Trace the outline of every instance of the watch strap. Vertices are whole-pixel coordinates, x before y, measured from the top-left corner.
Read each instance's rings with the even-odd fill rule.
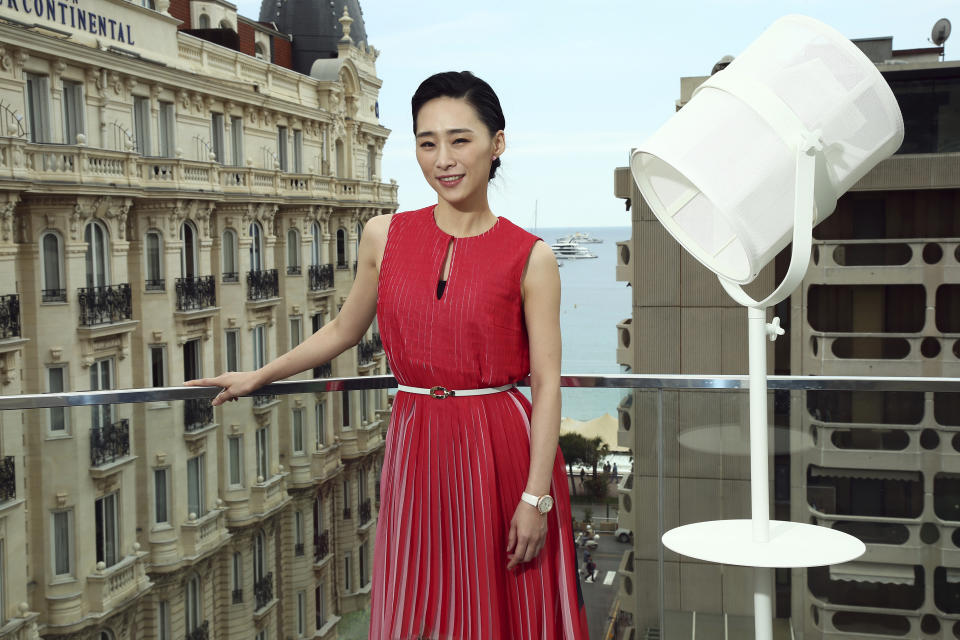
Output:
[[[524,491],[521,495],[521,499],[532,506],[537,507],[539,501],[539,497]]]

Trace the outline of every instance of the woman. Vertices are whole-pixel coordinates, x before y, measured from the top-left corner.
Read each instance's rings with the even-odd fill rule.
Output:
[[[438,193],[438,204],[421,210],[375,217],[367,223],[361,238],[356,282],[337,317],[296,348],[253,373],[229,373],[187,384],[223,386],[214,406],[328,361],[360,340],[376,313],[385,351],[400,388],[393,405],[381,478],[381,502],[375,542],[369,638],[380,640],[431,638],[450,640],[586,640],[588,635],[577,568],[564,461],[559,451],[560,389],[559,271],[547,244],[490,211],[486,193],[505,149],[504,119],[499,102],[489,85],[468,72],[433,75],[421,84],[411,101],[418,162],[428,183]],[[513,384],[530,373],[533,407]]]

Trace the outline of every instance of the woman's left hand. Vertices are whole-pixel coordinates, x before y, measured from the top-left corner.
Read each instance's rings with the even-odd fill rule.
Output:
[[[547,529],[547,514],[541,514],[537,508],[520,500],[512,519],[508,539],[507,553],[510,558],[507,568],[512,569],[521,562],[527,562],[535,558],[540,552],[545,544]]]

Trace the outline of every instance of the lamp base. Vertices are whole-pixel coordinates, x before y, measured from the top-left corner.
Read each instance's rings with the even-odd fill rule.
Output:
[[[820,566],[844,563],[859,558],[866,550],[864,543],[849,534],[816,525],[773,520],[769,521],[769,542],[753,542],[753,524],[750,519],[738,520],[723,520],[694,523],[673,529],[664,534],[662,540],[666,547],[682,555],[715,563],[744,566],[774,568],[794,568]]]

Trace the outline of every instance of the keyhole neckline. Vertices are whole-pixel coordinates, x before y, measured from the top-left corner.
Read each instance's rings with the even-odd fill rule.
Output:
[[[486,230],[476,235],[464,236],[455,236],[444,231],[437,223],[435,215],[436,205],[430,210],[430,215],[434,228],[442,234],[454,240],[467,240],[480,238],[486,236],[499,227],[502,218],[498,215],[494,224]]]

